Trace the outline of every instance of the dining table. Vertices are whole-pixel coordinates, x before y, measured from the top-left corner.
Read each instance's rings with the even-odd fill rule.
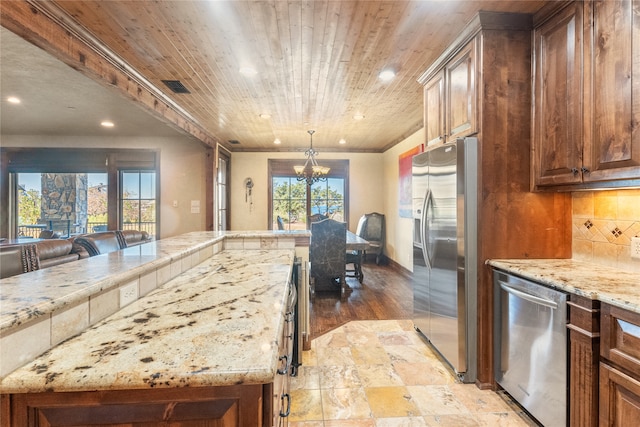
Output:
[[[369,242],[363,238],[352,232],[348,230],[346,232],[346,248],[347,252],[352,251],[356,253],[357,261],[354,266],[355,272],[355,277],[362,283],[364,275],[361,268],[363,256],[364,251],[369,247]]]

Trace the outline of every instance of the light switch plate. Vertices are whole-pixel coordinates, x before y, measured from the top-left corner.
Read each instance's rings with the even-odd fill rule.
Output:
[[[632,237],[631,240],[631,258],[633,259],[640,260],[640,237]]]

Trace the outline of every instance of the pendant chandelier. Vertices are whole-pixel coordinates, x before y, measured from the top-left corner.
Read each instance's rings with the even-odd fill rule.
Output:
[[[319,181],[326,181],[330,168],[318,165],[315,156],[319,153],[314,150],[312,141],[315,130],[308,130],[310,137],[310,148],[305,152],[306,160],[304,166],[299,165],[294,167],[298,181],[306,181],[307,185],[309,186]]]

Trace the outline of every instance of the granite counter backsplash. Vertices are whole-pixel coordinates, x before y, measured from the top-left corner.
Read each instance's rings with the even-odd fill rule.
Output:
[[[0,386],[3,393],[26,392],[137,389],[159,387],[212,386],[239,384],[259,384],[272,382],[277,366],[278,337],[283,326],[282,312],[286,305],[288,283],[296,251],[292,250],[231,250],[220,252],[74,337],[60,344],[3,379]]]
[[[499,259],[486,261],[492,267],[571,293],[593,299],[635,312],[640,313],[640,273],[621,270],[592,263],[567,259]]]

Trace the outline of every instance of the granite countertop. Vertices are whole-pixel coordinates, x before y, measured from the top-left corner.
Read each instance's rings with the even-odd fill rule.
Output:
[[[102,255],[59,265],[7,278],[0,279],[0,331],[4,332],[38,317],[44,316],[76,302],[139,276],[148,271],[170,264],[172,260],[190,253],[194,253],[208,245],[221,242],[225,239],[257,239],[282,235],[289,237],[308,237],[310,232],[306,230],[298,231],[257,231],[193,232],[147,243]]]
[[[60,344],[6,377],[0,384],[3,393],[58,391],[78,391],[233,385],[238,384],[259,384],[272,382],[276,372],[278,360],[278,342],[284,323],[282,314],[287,300],[287,286],[296,252],[292,250],[233,250],[221,252],[183,273],[166,284],[74,337]]]
[[[640,313],[640,273],[620,270],[595,264],[569,259],[494,259],[486,262],[493,267],[543,284],[570,293],[593,299],[635,312]]]

